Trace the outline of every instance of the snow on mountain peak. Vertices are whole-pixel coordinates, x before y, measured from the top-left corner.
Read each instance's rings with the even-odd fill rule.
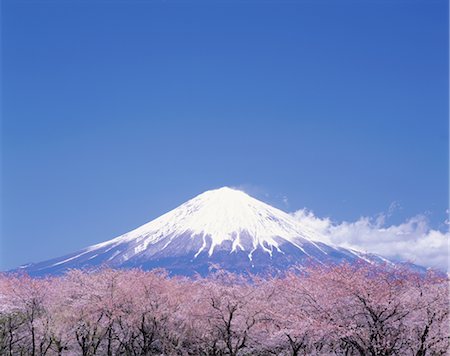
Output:
[[[213,253],[216,247],[228,240],[231,244],[231,252],[238,250],[247,251],[251,260],[252,252],[259,247],[271,254],[274,248],[280,251],[278,239],[284,239],[300,247],[304,240],[318,239],[317,233],[302,226],[288,214],[282,211],[251,197],[243,191],[227,187],[207,191],[186,202],[173,210],[146,224],[134,230],[115,239],[90,247],[93,249],[113,243],[134,241],[138,242],[134,247],[134,253],[141,253],[150,245],[154,244],[168,236],[176,237],[188,234],[194,239],[202,239],[202,243],[195,255],[196,256],[207,249],[209,256]]]

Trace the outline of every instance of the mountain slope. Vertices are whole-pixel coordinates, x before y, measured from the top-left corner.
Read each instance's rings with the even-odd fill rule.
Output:
[[[235,272],[259,272],[271,269],[284,269],[292,265],[312,262],[321,263],[357,262],[380,263],[386,260],[378,256],[329,245],[319,242],[321,236],[316,232],[303,226],[288,214],[256,199],[239,190],[225,187],[205,192],[181,205],[177,208],[138,228],[111,240],[91,246],[72,254],[40,263],[21,266],[21,269],[32,275],[59,274],[70,268],[90,268],[101,265],[106,265],[119,268],[138,267],[146,269],[162,267],[173,273],[190,275],[196,273],[207,274],[211,264]]]

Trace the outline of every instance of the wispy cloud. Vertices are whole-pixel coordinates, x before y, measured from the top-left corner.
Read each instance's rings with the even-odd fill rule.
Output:
[[[317,217],[314,213],[306,209],[299,210],[291,214],[299,221],[322,234],[324,242],[378,254],[394,260],[409,261],[423,266],[435,268],[445,271],[449,270],[449,249],[450,233],[432,229],[426,216],[421,214],[413,217],[398,225],[387,225],[386,220],[399,205],[392,204],[387,214],[380,214],[375,217],[363,217],[356,221],[350,222],[333,223],[330,219]]]

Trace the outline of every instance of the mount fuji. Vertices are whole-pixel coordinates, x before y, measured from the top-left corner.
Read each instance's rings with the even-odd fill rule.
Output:
[[[312,263],[327,264],[335,264],[343,262],[382,263],[390,262],[379,256],[323,243],[320,234],[304,226],[287,213],[260,201],[239,190],[225,187],[219,189],[207,191],[186,202],[173,210],[131,231],[111,240],[88,247],[80,251],[59,258],[22,266],[17,269],[33,276],[60,274],[72,268],[94,268],[98,266],[107,266],[115,268],[130,268],[137,267],[147,270],[155,268],[164,268],[173,274],[190,275],[197,274],[206,275],[211,269],[218,268],[240,273],[259,273],[267,271],[284,270],[292,265]]]

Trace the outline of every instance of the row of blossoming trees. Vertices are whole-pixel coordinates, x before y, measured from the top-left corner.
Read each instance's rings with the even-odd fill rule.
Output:
[[[107,269],[91,273],[74,270],[62,277],[35,279],[26,276],[0,275],[0,355],[262,355],[445,355],[449,350],[448,278],[435,274],[420,275],[404,270],[389,270],[382,268],[343,265],[336,267],[316,267],[290,273],[282,277],[265,279],[245,278],[223,273],[204,279],[169,278],[163,271],[145,272],[138,270],[122,271]]]

